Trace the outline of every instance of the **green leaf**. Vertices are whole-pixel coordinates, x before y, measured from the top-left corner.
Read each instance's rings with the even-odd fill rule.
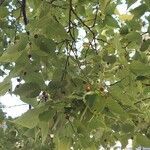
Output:
[[[103,14],[104,12],[105,14],[106,9],[110,2],[110,0],[99,0],[101,8],[100,6],[100,8]]]
[[[9,54],[7,52],[3,54],[0,58],[0,62],[4,63],[11,62],[16,62],[16,60],[20,57],[21,53],[19,52],[17,52]]]
[[[22,51],[26,48],[28,42],[28,38],[26,34],[22,34],[18,37],[20,38],[16,40],[14,45],[10,45],[7,49],[6,52],[9,54],[11,54]]]
[[[111,27],[117,28],[118,26],[119,28],[117,21],[111,16],[106,16],[105,20],[104,21],[105,24]]]
[[[34,110],[29,110],[20,117],[14,120],[13,122],[24,127],[30,128],[34,128],[37,124],[39,120],[38,121],[38,116],[40,112],[39,111],[38,109],[32,109]]]
[[[93,129],[101,128],[105,128],[106,126],[104,122],[101,117],[102,116],[96,116],[92,117],[93,118],[89,121],[88,125],[88,128]]]
[[[138,0],[127,0],[128,7],[129,7],[137,1]]]
[[[50,83],[48,85],[47,89],[51,92],[55,91],[61,88],[62,87],[62,83],[59,81],[57,81],[53,80],[55,81],[50,81]]]
[[[41,128],[42,140],[43,145],[47,137],[49,129],[49,123],[44,121],[45,122],[41,121],[39,123],[39,127]]]
[[[9,82],[5,82],[5,80],[1,83],[0,84],[0,95],[4,95],[7,91],[8,92],[11,87],[11,84]]]
[[[137,134],[136,139],[137,144],[138,142],[138,146],[150,147],[150,139],[145,136],[141,134]]]
[[[18,95],[20,95],[27,98],[33,98],[38,96],[41,91],[40,86],[38,84],[31,82],[27,83],[25,83],[19,86],[18,89],[16,86],[14,93]]]
[[[150,7],[150,1],[148,0],[144,0],[146,4],[148,7],[149,9]]]
[[[44,80],[41,73],[34,72],[30,73],[30,74],[25,76],[24,78],[26,81],[27,82],[32,82],[37,84],[42,88],[43,88],[45,83],[44,84]]]
[[[130,95],[129,97],[128,93],[124,93],[124,89],[120,87],[118,86],[120,85],[115,84],[117,85],[115,85],[111,87],[110,88],[110,92],[113,97],[122,103],[126,105],[131,106],[133,105],[133,100],[132,102]]]
[[[39,2],[39,0],[30,0],[26,2],[26,12],[28,24],[24,25],[26,17],[22,14],[22,8],[17,0],[2,0],[0,6],[0,74],[2,78],[4,73],[9,74],[0,85],[0,95],[7,93],[18,95],[23,102],[32,105],[33,109],[28,111],[19,118],[15,119],[16,124],[7,124],[7,117],[6,120],[7,128],[4,133],[0,127],[0,135],[0,149],[17,149],[16,140],[21,144],[18,148],[22,149],[49,150],[47,149],[69,150],[72,145],[76,149],[90,150],[98,149],[100,144],[106,149],[114,144],[117,138],[121,142],[124,148],[127,144],[127,140],[139,134],[149,138],[149,131],[145,131],[149,124],[148,120],[149,108],[149,91],[150,67],[149,46],[150,40],[148,36],[150,29],[149,23],[150,18],[147,12],[149,12],[150,0],[141,0],[136,6],[136,0],[69,0],[46,0]],[[123,3],[127,5],[129,13],[122,13],[119,8]],[[16,88],[12,91],[12,84],[11,80],[15,78],[19,79]],[[50,133],[54,133],[54,139],[46,136]],[[4,121],[4,116],[0,112],[0,121]],[[27,137],[23,135],[27,128],[31,129],[26,133]],[[135,138],[135,147],[142,144],[137,143]],[[87,88],[89,84],[91,88]],[[40,102],[36,101],[40,98]],[[89,137],[93,134],[93,138]]]
[[[112,64],[116,62],[116,56],[114,55],[104,55],[103,58],[104,61],[108,63]]]
[[[126,133],[130,133],[134,131],[134,125],[130,123],[126,123],[121,126],[122,131]]]
[[[34,109],[29,110],[20,117],[16,119],[13,121],[12,122],[16,124],[20,125],[24,127],[30,128],[30,129],[35,127],[38,123],[39,121],[38,117],[40,113],[41,113],[47,109],[49,105],[48,103],[48,102],[44,104],[46,105],[43,105]]]
[[[114,99],[110,99],[107,101],[107,105],[108,107],[112,112],[122,116],[125,116],[125,112],[122,107],[118,104],[119,103],[114,100]]]
[[[78,5],[77,10],[79,13],[80,14],[83,16],[87,15],[86,14],[86,11],[84,5]]]
[[[2,7],[1,5],[0,10],[0,19],[1,19],[7,16],[8,14],[8,9],[6,7]]]
[[[127,134],[123,135],[119,138],[122,145],[122,148],[126,148],[126,147],[128,143],[129,138]]]
[[[34,107],[35,107],[39,104],[38,103],[36,98],[31,98],[21,97],[21,101],[23,101],[25,103],[29,104]]]
[[[70,143],[71,142],[67,139],[61,139],[58,137],[57,137],[54,139],[56,144],[56,149],[59,150],[69,150],[71,146]]]
[[[142,63],[138,61],[136,61],[132,62],[130,65],[129,63],[129,67],[131,71],[132,72],[136,75],[138,76],[143,75],[144,76],[145,75],[149,75],[150,73],[150,66],[146,64]]]
[[[49,109],[49,110],[43,112],[39,114],[39,120],[43,122],[48,122],[54,115],[54,111],[53,111]]]
[[[34,138],[35,136],[35,128],[30,128],[32,129],[28,129],[24,134],[25,136]]]
[[[126,36],[127,41],[130,42],[135,42],[140,43],[142,39],[141,35],[137,32],[132,31],[134,32],[129,32]]]
[[[55,42],[53,40],[45,38],[43,35],[37,35],[38,37],[34,39],[36,40],[34,40],[37,47],[39,47],[40,50],[45,52],[49,54],[53,54],[55,52],[56,46]]]
[[[143,14],[144,16],[144,12],[145,13],[147,9],[147,5],[145,4],[143,4],[130,11],[133,15],[134,13],[134,17],[137,18],[142,16]]]
[[[127,25],[124,26],[120,28],[120,33],[121,35],[125,35],[129,33],[129,30]]]
[[[140,48],[140,52],[141,50],[142,52],[148,50],[149,49],[150,50],[149,46],[150,48],[150,39],[147,40],[144,40]]]
[[[34,28],[42,29],[45,34],[49,36],[48,37],[52,38],[50,39],[61,40],[68,39],[69,37],[63,26],[54,19],[53,20],[52,16],[49,14],[45,16],[40,19],[39,21],[35,22],[34,26],[35,24]]]
[[[109,15],[114,14],[115,9],[116,7],[116,3],[113,2],[111,3],[108,5],[107,4],[106,14]]]
[[[106,106],[106,102],[107,102],[105,98],[102,96],[96,93],[89,93],[85,95],[85,100],[87,104],[91,110],[99,112],[103,111],[104,107]]]

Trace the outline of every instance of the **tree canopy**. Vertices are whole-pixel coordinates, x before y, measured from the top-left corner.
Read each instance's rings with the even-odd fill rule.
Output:
[[[149,23],[150,19],[150,0],[142,0],[137,4],[137,0],[37,0],[0,0],[0,62],[1,66],[0,73],[4,78],[0,85],[0,96],[7,93],[18,95],[22,101],[33,107],[21,116],[11,121],[15,126],[23,127],[21,133],[25,132],[25,136],[30,138],[33,143],[37,143],[42,145],[41,149],[48,149],[69,150],[69,148],[91,150],[97,150],[100,145],[107,149],[112,146],[119,140],[122,144],[123,149],[127,144],[129,139],[133,139],[133,147],[143,146],[147,147],[150,146],[150,46],[150,39],[149,35],[150,29]],[[123,3],[127,6],[126,13],[119,12],[118,6]],[[18,84],[14,89],[12,81],[15,78]]]

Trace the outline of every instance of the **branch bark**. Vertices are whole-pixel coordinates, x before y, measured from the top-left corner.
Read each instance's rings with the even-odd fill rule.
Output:
[[[28,21],[26,13],[26,0],[22,0],[22,12],[24,23],[26,26],[28,23]]]

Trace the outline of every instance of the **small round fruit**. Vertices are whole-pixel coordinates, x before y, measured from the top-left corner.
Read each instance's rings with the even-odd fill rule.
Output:
[[[21,79],[19,78],[17,78],[17,82],[21,82]]]
[[[30,53],[28,56],[29,59],[33,57],[32,56]]]
[[[36,34],[35,33],[34,38],[38,38],[38,35]]]
[[[20,84],[16,85],[16,88],[19,88],[20,85],[18,85]]]
[[[68,121],[69,119],[69,115],[66,115],[65,119],[66,118]]]
[[[25,32],[28,34],[26,35],[30,35],[30,32],[29,31]]]
[[[91,91],[91,86],[92,85],[88,84],[86,85],[85,86],[85,91],[87,92]]]
[[[104,88],[102,87],[99,88],[100,92],[104,92]]]

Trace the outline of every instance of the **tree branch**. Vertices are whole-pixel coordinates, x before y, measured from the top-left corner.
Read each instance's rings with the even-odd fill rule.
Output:
[[[91,27],[92,28],[95,26],[97,18],[99,7],[100,6],[96,6],[96,12],[93,24]]]
[[[2,5],[5,0],[0,0],[0,7]]]
[[[69,3],[69,8],[70,6],[69,11],[69,25],[68,29],[69,27],[68,31],[73,41],[75,42],[75,39],[72,34],[71,29],[72,28],[71,25],[72,25],[71,16],[72,4],[72,0],[70,0]]]
[[[26,14],[26,0],[22,0],[22,12],[24,23],[26,26],[28,24],[28,20]]]

